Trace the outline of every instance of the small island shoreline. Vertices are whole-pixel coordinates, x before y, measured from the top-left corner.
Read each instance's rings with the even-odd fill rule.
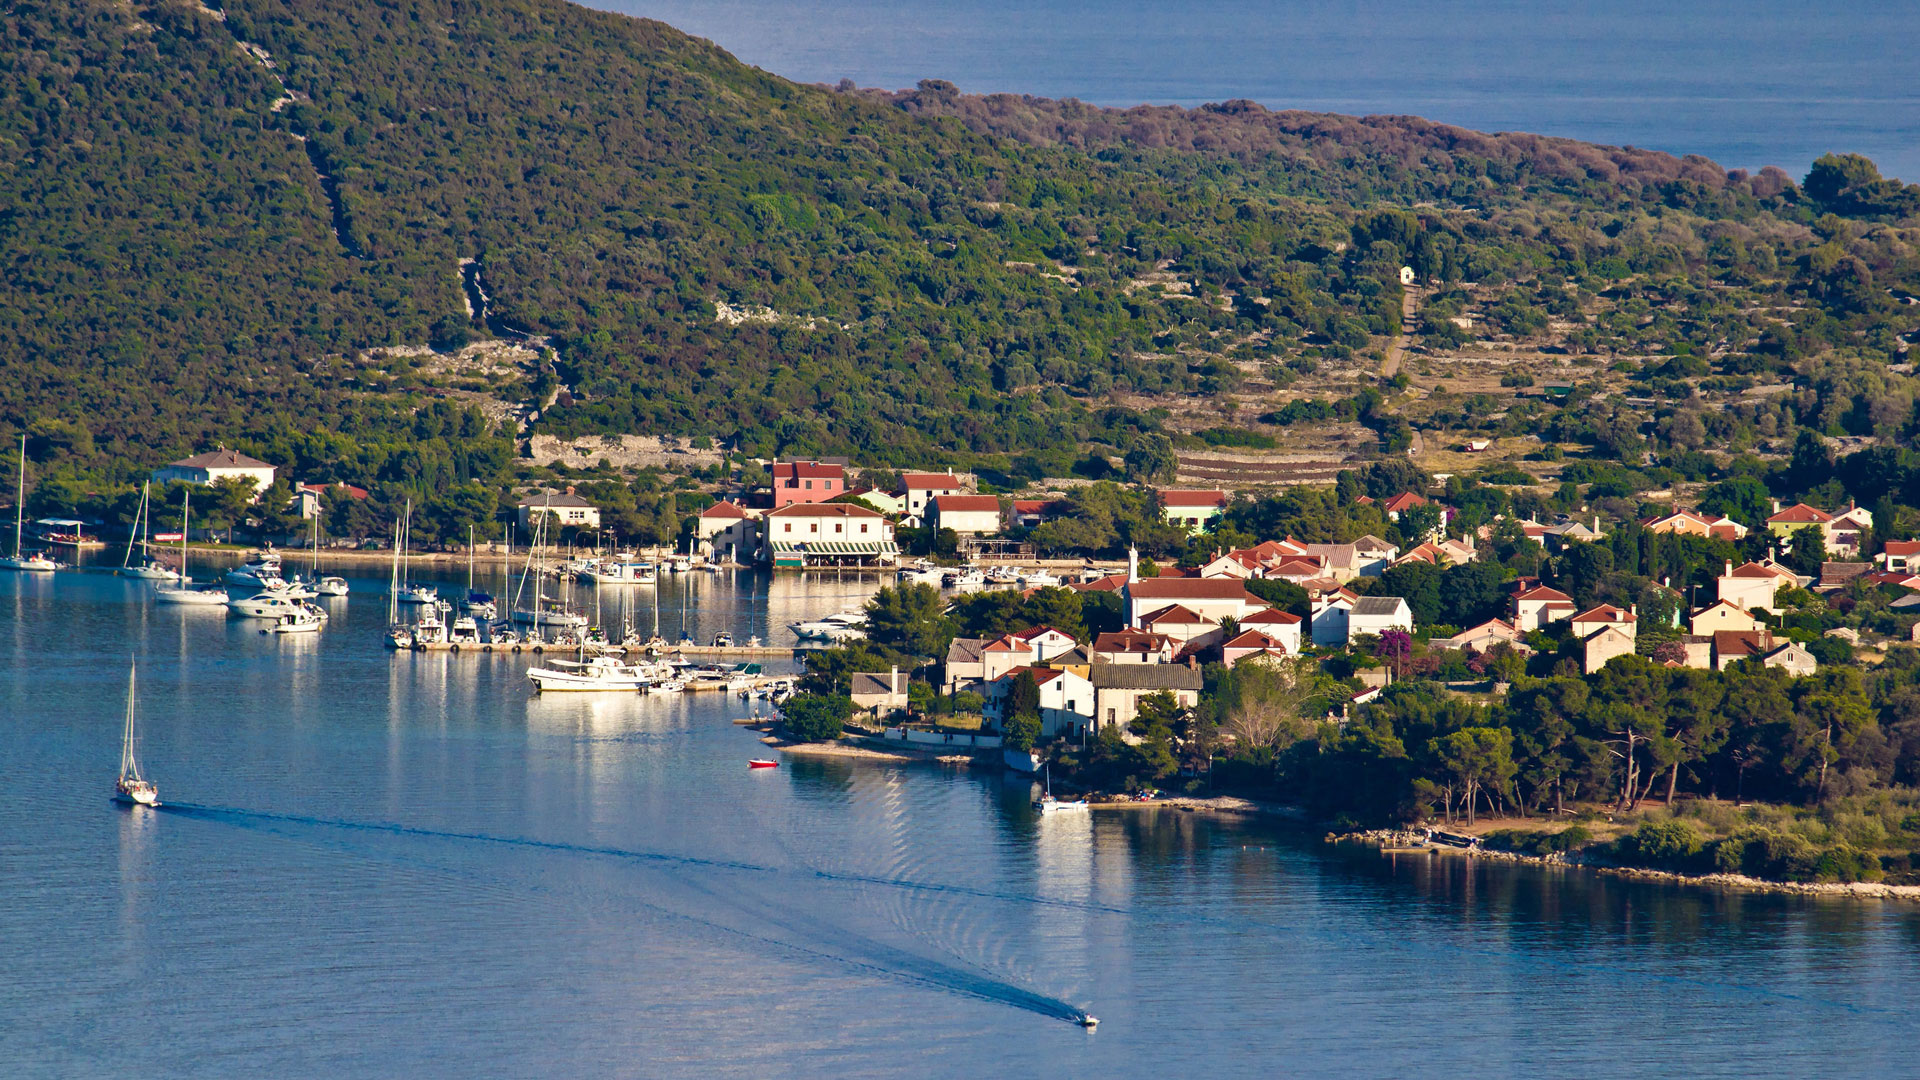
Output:
[[[1443,855],[1582,870],[1627,879],[1731,891],[1920,902],[1920,886],[1862,882],[1799,882],[1777,881],[1730,873],[1690,874],[1617,864],[1589,856],[1563,853],[1533,854],[1478,848],[1462,848],[1430,843],[1422,834],[1401,828],[1328,834],[1325,841],[1330,844],[1351,844],[1404,852],[1411,849]]]

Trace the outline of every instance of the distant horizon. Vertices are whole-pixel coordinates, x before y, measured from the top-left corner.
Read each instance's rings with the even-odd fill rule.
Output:
[[[969,94],[1014,93],[1119,108],[1147,105],[1197,106],[1244,98],[1268,108],[1357,115],[1405,115],[1485,132],[1520,132],[1710,158],[1727,170],[1781,166],[1798,180],[1824,152],[1865,154],[1888,176],[1920,180],[1920,71],[1901,55],[1905,43],[1920,38],[1920,9],[1875,2],[1813,15],[1783,0],[1695,5],[1682,10],[1638,0],[1602,12],[1572,9],[1547,15],[1521,0],[1474,0],[1445,7],[1395,0],[1342,4],[1327,0],[1203,0],[1176,10],[1144,0],[1077,0],[1040,7],[995,0],[824,1],[803,7],[780,0],[592,0],[590,6],[657,20],[711,41],[743,61],[794,81],[898,90],[941,78]]]

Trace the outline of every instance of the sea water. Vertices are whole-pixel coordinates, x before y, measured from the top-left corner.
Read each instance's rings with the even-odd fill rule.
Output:
[[[1917,1076],[1910,1005],[1920,990],[1920,907],[1699,891],[1446,857],[1341,852],[1285,824],[1161,810],[1036,816],[1031,783],[995,770],[790,757],[776,770],[747,769],[766,749],[732,721],[751,707],[733,696],[534,695],[523,676],[532,656],[386,652],[384,583],[369,570],[318,636],[264,637],[255,621],[153,604],[149,585],[91,573],[0,577],[0,1065],[7,1077],[538,1077],[1727,1076]],[[648,622],[657,596],[666,634],[731,632],[781,636],[784,623],[856,605],[875,580],[683,576],[602,604]],[[138,661],[140,757],[167,806],[133,811],[110,803],[129,659]],[[1103,1020],[1094,1034],[1068,1022],[1081,1009]]]
[[[1920,66],[1912,56],[1920,34],[1920,6],[1892,0],[1812,5],[1781,0],[1584,3],[1530,0],[866,0],[594,0],[592,6],[655,18],[717,43],[747,62],[798,81],[908,88],[924,77],[950,80],[969,93],[1010,92],[1120,106],[1148,103],[1194,105],[1244,97],[1268,106],[1350,114],[1409,114],[1484,131],[1523,131],[1711,157],[1728,169],[1779,165],[1798,178],[1814,158],[1829,151],[1865,153],[1887,173],[1920,183]]]

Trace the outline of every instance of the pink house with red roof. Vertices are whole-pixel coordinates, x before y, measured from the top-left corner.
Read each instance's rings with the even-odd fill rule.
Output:
[[[771,466],[774,508],[778,508],[797,503],[812,503],[825,502],[846,492],[845,468],[841,465],[811,461],[777,462]]]

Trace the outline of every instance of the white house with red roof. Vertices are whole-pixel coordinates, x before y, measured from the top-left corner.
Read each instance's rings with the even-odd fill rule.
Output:
[[[966,492],[967,488],[961,478],[950,473],[938,474],[910,472],[903,474],[901,481],[905,517],[917,520],[923,519],[933,499],[945,495],[958,495]]]
[[[1022,672],[1032,672],[1039,693],[1039,708],[1043,738],[1062,736],[1072,738],[1089,729],[1094,720],[1095,692],[1091,681],[1070,670],[1038,667],[1020,667],[1008,671],[986,683],[982,690],[984,700],[983,715],[1003,726],[1011,718],[1009,704],[1013,686]]]
[[[703,555],[710,559],[725,559],[740,563],[758,562],[761,557],[761,539],[759,522],[753,513],[738,504],[723,500],[703,510],[696,520],[696,537]]]
[[[1611,627],[1619,629],[1631,638],[1637,637],[1637,611],[1625,609],[1606,604],[1602,604],[1569,617],[1570,628],[1575,637],[1583,640],[1604,629]]]
[[[1299,654],[1297,648],[1289,648],[1286,642],[1263,631],[1250,629],[1241,632],[1221,645],[1222,662],[1230,668],[1248,660],[1282,659]]]
[[[1723,515],[1716,517],[1685,509],[1677,509],[1669,514],[1643,519],[1640,524],[1648,531],[1659,534],[1693,535],[1735,541],[1743,540],[1749,531],[1746,526]]]
[[[791,504],[825,502],[842,494],[847,490],[844,465],[809,460],[805,461],[776,461],[770,467],[772,482],[774,508],[780,508]]]
[[[157,469],[150,475],[154,484],[161,486],[176,481],[198,485],[211,485],[223,479],[239,479],[252,483],[258,492],[263,492],[274,484],[277,467],[245,454],[223,448],[175,461]]]
[[[1520,632],[1505,620],[1493,619],[1463,630],[1449,638],[1434,638],[1429,641],[1429,649],[1486,652],[1495,646],[1504,644],[1525,656],[1534,651],[1520,640]]]
[[[1176,646],[1176,653],[1192,648],[1203,648],[1217,642],[1222,636],[1220,620],[1206,617],[1183,605],[1173,604],[1145,614],[1139,621],[1138,628],[1170,639]]]
[[[1177,645],[1167,634],[1132,628],[1100,633],[1094,638],[1090,651],[1091,659],[1097,663],[1132,664],[1166,664],[1172,662]]]
[[[1280,641],[1291,655],[1297,655],[1301,652],[1303,631],[1306,621],[1300,616],[1273,607],[1269,607],[1238,620],[1240,630],[1256,630]]]
[[[1837,514],[1830,514],[1801,502],[1782,509],[1776,500],[1773,514],[1766,519],[1766,526],[1773,535],[1789,541],[1796,532],[1808,528],[1819,528],[1825,547],[1839,551],[1858,551],[1862,533],[1873,526],[1871,512],[1861,507],[1851,506]]]
[[[1728,561],[1722,576],[1716,579],[1716,599],[1726,601],[1743,610],[1761,609],[1776,615],[1781,614],[1775,598],[1779,589],[1797,587],[1800,583],[1798,576],[1788,569],[1771,562],[1749,562],[1736,568]]]
[[[776,568],[879,566],[894,562],[898,554],[893,525],[885,516],[864,507],[845,503],[794,503],[768,512],[763,519],[766,556]]]
[[[1381,504],[1383,510],[1391,521],[1397,522],[1401,513],[1413,507],[1427,505],[1430,501],[1419,494],[1410,492],[1403,492],[1387,499]]]
[[[1170,524],[1184,527],[1190,532],[1204,531],[1221,514],[1230,502],[1228,493],[1221,490],[1164,490],[1156,494],[1165,520]]]
[[[1530,632],[1571,616],[1576,612],[1577,606],[1569,595],[1547,586],[1537,585],[1514,594],[1510,599],[1511,625],[1522,634]]]
[[[998,498],[990,495],[964,495],[944,494],[931,499],[930,526],[939,529],[949,529],[962,536],[982,536],[999,534],[1002,526],[1001,510]]]
[[[1883,550],[1874,560],[1883,564],[1887,572],[1906,574],[1920,573],[1920,541],[1910,541],[1890,540],[1883,543]]]
[[[1144,615],[1170,606],[1179,605],[1215,622],[1227,618],[1241,619],[1267,606],[1266,602],[1248,592],[1239,580],[1227,578],[1145,578],[1127,583],[1123,590],[1128,625],[1141,626]]]

